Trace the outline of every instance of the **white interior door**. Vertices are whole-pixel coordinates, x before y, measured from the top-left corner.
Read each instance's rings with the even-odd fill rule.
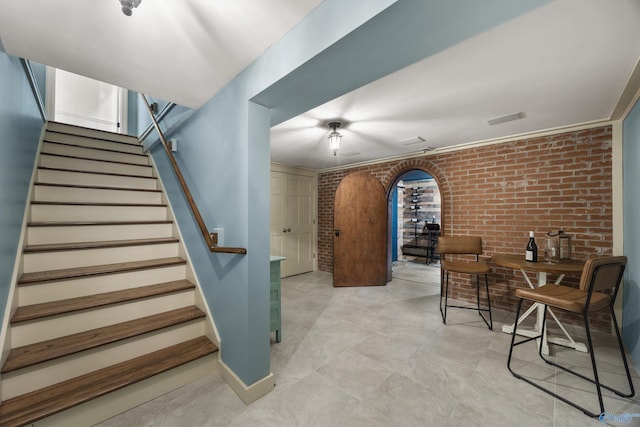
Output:
[[[48,111],[49,117],[56,121],[96,129],[120,133],[126,133],[126,90],[112,85],[58,69],[53,69],[47,75],[47,87],[52,89],[47,92],[49,108],[53,110]]]
[[[282,277],[313,271],[314,263],[315,228],[314,224],[315,182],[314,177],[280,172],[271,172],[271,254],[287,257],[281,264]]]

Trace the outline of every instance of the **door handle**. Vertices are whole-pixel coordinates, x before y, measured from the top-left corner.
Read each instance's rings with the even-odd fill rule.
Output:
[[[291,229],[289,228],[286,229],[287,232],[291,232]]]
[[[339,230],[334,230],[334,233],[336,237],[339,237],[341,233],[341,231]]]
[[[283,228],[282,232],[285,233],[287,232],[287,229],[285,228]]]

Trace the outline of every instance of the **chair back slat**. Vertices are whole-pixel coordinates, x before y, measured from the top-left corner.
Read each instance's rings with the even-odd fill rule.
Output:
[[[593,292],[597,292],[608,289],[617,288],[622,280],[622,274],[626,266],[627,260],[626,256],[618,256],[610,257],[591,257],[586,262],[582,272],[579,289],[584,292],[589,292],[591,286]]]
[[[482,255],[482,238],[475,236],[440,236],[438,240],[438,251],[442,254],[467,254]]]

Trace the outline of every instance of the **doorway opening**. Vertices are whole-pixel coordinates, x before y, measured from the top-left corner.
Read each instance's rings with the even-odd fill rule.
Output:
[[[46,82],[46,100],[47,116],[54,121],[95,129],[118,133],[127,133],[127,93],[126,89],[51,67],[47,67]]]
[[[439,254],[437,250],[437,242],[441,229],[441,196],[437,182],[432,176],[423,170],[413,169],[403,173],[392,182],[392,188],[389,194],[391,208],[390,235],[390,246],[389,251],[391,255],[392,277],[409,274],[415,274],[420,275],[421,270],[430,271],[426,266],[439,268]]]

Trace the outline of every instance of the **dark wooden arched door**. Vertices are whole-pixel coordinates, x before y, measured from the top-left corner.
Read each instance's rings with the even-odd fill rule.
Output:
[[[349,174],[342,180],[337,189],[334,204],[334,256],[333,281],[334,287],[349,286],[378,286],[385,285],[387,281],[386,267],[387,245],[387,204],[385,192],[381,183],[371,174],[364,172]]]

